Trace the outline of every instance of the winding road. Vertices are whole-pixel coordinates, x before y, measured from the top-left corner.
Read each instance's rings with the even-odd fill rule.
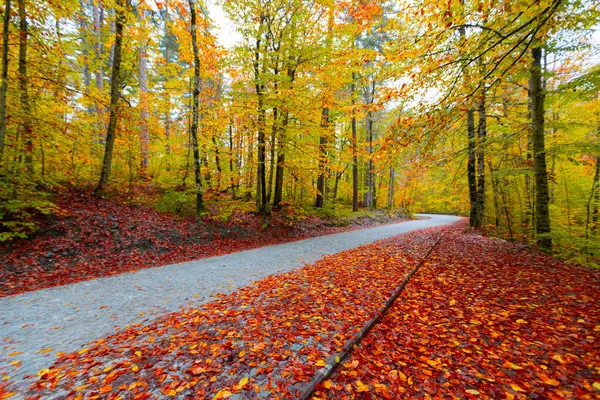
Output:
[[[162,314],[175,311],[191,303],[197,305],[210,301],[216,293],[227,293],[272,274],[282,273],[329,255],[410,231],[455,223],[460,217],[441,215],[420,215],[423,219],[307,239],[188,262],[141,270],[134,272],[25,293],[0,299],[0,376],[5,373],[12,376],[10,380],[14,390],[25,389],[29,382],[25,375],[33,375],[52,364],[57,352],[69,352],[76,351],[89,342],[111,333],[117,328],[130,324],[146,322]]]

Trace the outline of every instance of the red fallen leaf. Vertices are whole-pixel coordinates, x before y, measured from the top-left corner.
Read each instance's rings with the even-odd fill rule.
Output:
[[[112,391],[112,386],[110,385],[104,385],[106,386],[102,386],[99,390],[102,394],[108,393]]]

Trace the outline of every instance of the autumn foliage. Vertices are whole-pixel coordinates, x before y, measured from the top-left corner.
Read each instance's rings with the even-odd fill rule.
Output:
[[[319,386],[314,398],[399,398],[403,397],[524,398],[531,395],[546,398],[593,398],[598,391],[596,338],[600,310],[596,302],[600,278],[597,271],[565,264],[524,247],[464,232],[464,224],[453,227],[416,232],[337,254],[290,273],[270,277],[206,304],[168,315],[147,325],[133,326],[96,342],[76,353],[62,355],[53,367],[40,371],[40,378],[29,393],[33,398],[54,395],[75,397],[101,395],[111,398],[181,397],[225,398],[238,393],[244,398],[288,398],[297,397],[308,380],[358,332],[388,298],[396,286],[441,236],[441,241],[404,289],[394,306],[336,373]]]

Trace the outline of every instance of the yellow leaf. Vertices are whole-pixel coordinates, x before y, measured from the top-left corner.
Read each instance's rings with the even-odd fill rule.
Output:
[[[7,355],[10,357],[16,356],[23,353],[19,351],[15,351],[17,352],[13,352]]]
[[[456,304],[456,300],[454,299],[453,299],[449,302],[450,306],[454,306]]]
[[[8,375],[4,376],[3,376],[2,380],[5,381],[10,379],[10,376]]]
[[[400,378],[404,381],[408,380],[407,379],[406,375],[401,371],[398,371],[398,374]]]
[[[511,362],[505,362],[503,366],[506,367],[516,370],[520,370],[524,368],[519,366]]]
[[[333,385],[332,381],[328,380],[323,382],[323,387],[327,388],[325,389],[330,389]]]
[[[523,319],[518,319],[517,318],[516,323],[521,324],[526,324],[527,322]]]
[[[217,399],[227,398],[233,395],[233,393],[224,389],[220,389],[213,398],[213,400],[219,400]]]
[[[77,391],[81,391],[85,390],[88,386],[89,385],[82,385],[77,387],[73,390]]]
[[[243,378],[239,381],[238,386],[240,388],[242,388],[248,383],[249,379],[248,377],[245,377]]]
[[[83,348],[85,349],[81,349],[78,353],[80,355],[85,353],[90,349],[86,348]]]
[[[325,361],[326,360],[320,360],[315,363],[315,366],[319,367],[323,367],[327,365]]]
[[[357,386],[357,391],[360,392],[365,392],[369,390],[369,386],[368,385],[364,385],[360,380],[355,381],[355,382]]]
[[[510,382],[510,387],[516,392],[524,392],[526,391],[519,386],[515,384],[511,383]]]
[[[243,351],[243,350],[239,352],[238,355],[240,358],[244,357],[244,356],[246,353],[246,351]]]
[[[439,364],[439,362],[434,360],[427,360],[427,362],[430,366],[435,367]]]
[[[594,382],[592,386],[596,389],[600,391],[600,383],[598,382]]]
[[[480,391],[478,391],[474,389],[467,389],[466,392],[470,394],[477,395],[481,394],[478,392]]]
[[[42,376],[47,374],[50,373],[50,369],[46,368],[46,369],[39,370],[37,374],[38,376]]]
[[[137,372],[139,370],[139,366],[134,364],[131,368],[131,369],[133,372]]]
[[[557,355],[552,356],[553,359],[557,361],[558,361],[563,364],[566,363],[562,357],[561,356],[557,354]]]
[[[137,357],[141,357],[142,353],[141,351],[136,351],[135,354]]]

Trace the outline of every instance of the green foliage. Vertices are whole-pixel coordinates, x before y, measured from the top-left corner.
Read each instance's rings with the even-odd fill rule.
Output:
[[[156,203],[155,208],[159,211],[169,213],[173,213],[184,216],[191,216],[195,215],[195,198],[196,194],[194,190],[189,189],[184,191],[168,190],[159,199]]]
[[[15,185],[5,180],[0,180],[0,242],[8,241],[19,238],[26,238],[35,232],[39,226],[40,216],[52,214],[57,211],[56,207],[51,201],[47,200],[47,194],[37,189],[31,184],[27,184]]]

